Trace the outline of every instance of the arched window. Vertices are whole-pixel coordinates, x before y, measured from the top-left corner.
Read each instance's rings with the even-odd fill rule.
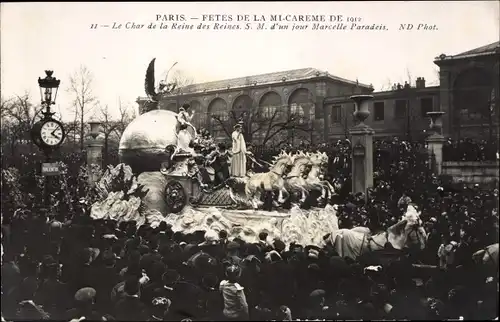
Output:
[[[225,137],[224,125],[229,119],[226,101],[221,98],[216,98],[212,100],[208,107],[208,117],[210,117],[209,126],[209,130],[214,138]]]
[[[282,106],[281,97],[275,91],[270,91],[263,95],[259,103],[259,118],[263,120],[273,120],[278,118],[277,114]]]
[[[495,103],[495,92],[492,75],[488,71],[478,68],[471,68],[461,73],[455,81],[453,90],[454,96],[454,109],[460,123],[474,123],[481,122],[490,118],[494,113],[496,108]]]
[[[194,115],[192,121],[193,126],[199,131],[201,128],[205,128],[206,126],[206,114],[202,109],[201,103],[196,100],[194,100],[189,103],[191,107],[190,108],[194,113]]]

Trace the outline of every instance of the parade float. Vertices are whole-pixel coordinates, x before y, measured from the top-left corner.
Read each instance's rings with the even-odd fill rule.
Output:
[[[156,227],[162,220],[171,225],[173,230],[189,233],[198,230],[227,231],[230,236],[256,242],[260,232],[267,232],[270,238],[279,237],[286,243],[295,242],[301,244],[321,244],[323,236],[338,228],[332,226],[337,224],[335,207],[330,202],[334,189],[327,181],[322,180],[328,163],[328,156],[322,152],[308,153],[301,152],[290,154],[283,152],[275,156],[266,171],[259,173],[248,172],[245,177],[230,177],[217,187],[205,187],[199,179],[199,171],[203,164],[197,161],[207,156],[202,152],[215,143],[209,138],[204,137],[189,122],[189,115],[182,107],[178,113],[158,109],[158,102],[162,94],[172,89],[171,84],[160,83],[159,89],[154,86],[154,59],[147,69],[145,87],[150,100],[146,104],[144,112],[130,123],[121,137],[119,149],[121,164],[108,168],[96,186],[99,196],[91,208],[91,216],[96,219],[103,218],[121,221],[136,221],[138,225],[147,224]]]

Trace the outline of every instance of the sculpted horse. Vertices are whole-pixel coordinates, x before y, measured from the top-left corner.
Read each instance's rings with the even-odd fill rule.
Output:
[[[312,164],[312,166],[306,180],[306,189],[310,190],[318,190],[322,192],[320,198],[326,199],[327,191],[330,197],[336,191],[333,187],[328,181],[324,180],[328,165],[328,157],[326,153],[322,152],[318,152],[314,153],[307,153]]]
[[[305,201],[309,193],[306,188],[306,179],[312,167],[312,163],[309,157],[301,151],[294,155],[294,161],[293,166],[290,172],[285,179],[285,189],[289,192],[291,192],[290,197],[290,202],[295,202],[296,197],[294,196],[294,192],[300,193],[300,197],[299,202],[302,203]]]
[[[407,213],[403,216],[402,220],[388,228],[384,232],[372,235],[367,227],[358,227],[351,229],[340,229],[331,233],[330,239],[340,257],[347,257],[356,260],[365,253],[384,249],[387,242],[390,243],[394,249],[399,250],[415,246],[418,246],[421,250],[425,248],[427,239],[427,235],[421,223],[419,215],[414,207],[410,205]]]
[[[499,243],[495,243],[488,246],[480,250],[475,252],[472,256],[473,260],[477,263],[484,266],[485,269],[491,269],[498,272],[498,268],[499,262],[498,263],[499,249]]]
[[[237,203],[245,205],[249,205],[255,209],[257,209],[263,205],[261,198],[263,194],[278,192],[278,203],[284,203],[289,194],[285,187],[285,181],[284,179],[292,169],[294,161],[294,157],[291,155],[283,152],[276,156],[271,164],[268,172],[256,173],[243,179],[235,178],[230,178],[225,182],[230,188],[230,197]],[[244,184],[244,189],[241,189],[242,184]]]

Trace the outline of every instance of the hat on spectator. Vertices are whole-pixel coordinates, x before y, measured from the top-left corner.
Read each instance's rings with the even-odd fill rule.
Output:
[[[292,314],[290,308],[284,305],[281,305],[278,313],[279,315],[279,320],[282,321],[292,321]]]
[[[282,260],[282,258],[280,254],[275,250],[269,251],[271,252],[266,253],[265,258],[267,262],[272,263]]]
[[[95,298],[96,294],[96,290],[93,288],[89,287],[85,287],[80,289],[76,292],[74,297],[76,301],[81,302],[89,302],[93,300]]]
[[[111,265],[115,263],[116,261],[116,256],[112,251],[108,250],[102,254],[102,259],[105,265]]]
[[[312,273],[319,273],[321,269],[320,268],[318,264],[314,263],[313,264],[309,264],[307,267],[308,270]]]
[[[44,255],[42,259],[42,263],[41,263],[43,267],[49,267],[57,264],[57,261],[52,257],[54,256],[48,255]]]
[[[140,245],[139,247],[139,251],[141,255],[143,255],[149,253],[150,249],[147,245]]]
[[[162,280],[164,284],[168,286],[171,285],[175,284],[180,279],[180,275],[176,270],[172,269],[168,269],[162,276]]]
[[[292,252],[302,252],[304,251],[304,247],[302,245],[294,243],[293,241],[291,244],[290,242],[289,250]]]
[[[240,276],[241,272],[241,270],[239,266],[237,265],[231,265],[226,268],[225,273],[228,278],[236,278]]]
[[[87,264],[88,263],[89,264],[95,260],[99,255],[100,254],[100,250],[97,248],[90,248],[90,247],[84,249],[82,254],[84,260],[88,260]]]
[[[304,248],[305,252],[309,258],[318,259],[320,254],[321,250],[320,248],[314,245],[309,245]]]
[[[62,223],[59,221],[55,220],[50,223],[50,228],[53,229],[57,229],[62,228]]]
[[[191,255],[195,253],[198,249],[198,245],[196,244],[188,244],[184,247],[183,252],[186,254]]]
[[[219,236],[217,232],[213,230],[207,230],[204,235],[204,237],[205,241],[199,244],[198,246],[202,246],[209,245],[216,243],[219,239]]]
[[[210,289],[212,290],[216,288],[219,282],[219,280],[217,276],[213,274],[209,273],[202,277],[202,284],[205,288]]]
[[[167,309],[169,308],[171,304],[171,300],[167,298],[163,297],[155,297],[152,301],[152,306],[155,307],[159,307],[157,306],[163,307]]]
[[[322,289],[317,289],[313,291],[308,296],[312,299],[321,298],[325,296],[326,292]]]
[[[255,267],[256,271],[259,272],[260,272],[260,268],[259,264],[261,264],[261,260],[257,257],[254,255],[248,255],[247,257],[242,260],[240,265],[244,268],[251,266]]]
[[[285,250],[286,246],[284,242],[278,239],[275,239],[273,244],[274,248],[277,252],[283,252],[281,251]]]
[[[125,281],[124,288],[124,292],[129,295],[131,296],[139,294],[140,288],[140,283],[136,278],[132,277],[130,277]]]

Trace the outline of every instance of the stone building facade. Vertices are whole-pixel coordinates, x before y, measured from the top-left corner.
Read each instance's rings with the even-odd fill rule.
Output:
[[[406,137],[410,139],[419,139],[426,135],[426,131],[429,127],[429,119],[425,113],[435,110],[439,110],[439,86],[426,87],[425,79],[419,77],[416,82],[416,86],[412,87],[408,85],[389,91],[373,92],[374,99],[370,102],[370,116],[364,121],[376,131],[374,136],[380,138],[398,136]],[[344,96],[330,97],[325,100],[324,104],[329,113],[330,124],[329,135],[330,140],[335,140],[348,138],[348,131],[353,125],[353,119],[354,105],[353,101],[349,99],[349,94]]]
[[[445,134],[456,139],[467,137],[476,137],[489,138],[498,137],[499,100],[500,96],[499,86],[500,72],[500,42],[496,42],[455,55],[442,54],[433,61],[440,69],[440,109],[446,113],[443,119],[443,130]]]
[[[189,103],[195,112],[193,122],[196,127],[208,129],[218,141],[228,141],[233,126],[241,117],[244,121],[247,139],[256,145],[267,144],[277,144],[287,142],[297,145],[300,141],[316,143],[324,140],[328,135],[329,122],[325,116],[328,112],[324,103],[326,97],[373,92],[372,86],[334,76],[313,68],[300,69],[190,85],[181,88],[176,95],[164,95],[160,101],[159,108],[175,111],[184,103]],[[142,104],[146,98],[138,98],[137,103]]]

